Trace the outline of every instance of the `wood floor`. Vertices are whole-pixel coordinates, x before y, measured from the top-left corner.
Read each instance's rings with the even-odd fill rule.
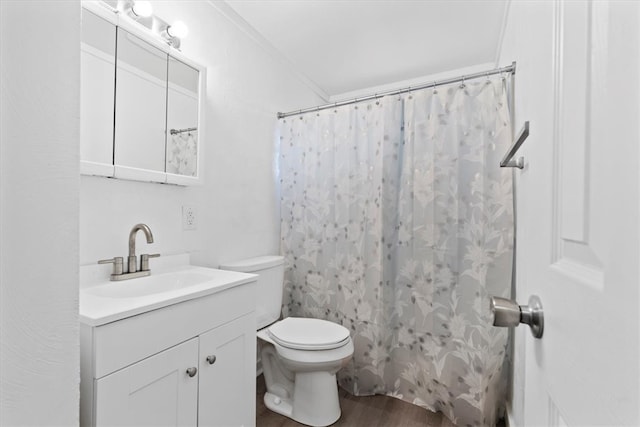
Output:
[[[340,403],[342,412],[341,418],[331,426],[367,427],[456,427],[445,416],[439,413],[434,413],[422,408],[392,397],[379,395],[360,397],[353,396],[339,388]],[[257,378],[257,394],[256,401],[257,427],[296,427],[304,425],[271,411],[264,406],[263,397],[266,390],[263,374]]]

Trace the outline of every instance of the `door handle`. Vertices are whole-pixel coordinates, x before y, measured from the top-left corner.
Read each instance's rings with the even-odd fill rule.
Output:
[[[211,365],[215,363],[216,361],[216,356],[214,355],[210,355],[206,357],[206,361]]]
[[[187,369],[186,372],[189,377],[194,377],[197,373],[197,368],[195,367],[191,367]]]
[[[518,305],[515,301],[499,297],[491,297],[491,311],[493,315],[493,326],[502,327],[512,327],[517,326],[522,323],[530,326],[532,334],[536,338],[540,338],[543,336],[544,324],[544,319],[542,305],[539,297],[532,295],[529,299],[529,305]]]

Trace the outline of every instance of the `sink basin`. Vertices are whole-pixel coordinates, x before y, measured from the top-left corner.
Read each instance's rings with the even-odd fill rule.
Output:
[[[115,298],[134,298],[181,290],[199,285],[208,282],[212,280],[212,275],[200,272],[187,270],[167,273],[119,282],[109,282],[100,286],[96,286],[88,288],[84,291],[88,294],[100,297]]]
[[[84,285],[81,278],[79,315],[81,322],[91,326],[96,326],[112,322],[177,303],[211,294],[256,280],[257,275],[186,265],[182,265],[160,273],[153,273],[149,276],[145,277],[116,282],[109,281],[108,276]]]

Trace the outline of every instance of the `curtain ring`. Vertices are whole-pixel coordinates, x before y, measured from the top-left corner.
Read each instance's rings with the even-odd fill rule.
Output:
[[[434,95],[438,93],[437,89],[436,88],[436,81],[434,81],[433,84],[432,89],[433,87],[433,92],[432,92]]]
[[[464,89],[466,87],[465,82],[465,76],[462,76],[461,81],[461,83],[459,87],[462,89]]]

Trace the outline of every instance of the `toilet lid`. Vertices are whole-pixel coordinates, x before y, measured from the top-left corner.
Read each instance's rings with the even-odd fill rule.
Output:
[[[324,350],[337,348],[346,344],[350,338],[350,334],[348,329],[342,326],[326,320],[307,318],[299,318],[289,317],[272,325],[268,330],[270,337],[281,346],[293,349],[308,350]]]

